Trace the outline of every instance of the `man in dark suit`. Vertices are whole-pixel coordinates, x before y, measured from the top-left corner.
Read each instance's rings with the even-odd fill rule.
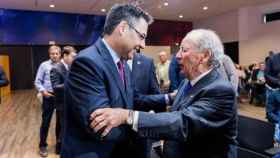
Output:
[[[60,128],[63,129],[63,118],[64,94],[64,82],[68,73],[70,66],[72,63],[76,55],[76,50],[71,46],[65,46],[62,51],[62,56],[64,57],[60,60],[62,61],[56,65],[52,68],[50,72],[50,76],[52,87],[54,92],[56,109],[56,118],[59,124],[60,124]],[[61,144],[62,136],[62,132],[60,132],[59,135],[60,138],[57,140],[59,140],[56,145],[56,153],[59,154],[60,154]]]
[[[133,89],[134,91],[134,110],[147,111],[153,110],[157,112],[161,112],[166,110],[166,101],[164,97],[164,95],[159,95],[159,97],[155,100],[151,100],[155,98],[153,98],[146,95],[151,95],[160,94],[160,89],[157,80],[155,72],[155,67],[152,59],[142,54],[132,51],[129,55],[129,60],[127,62],[131,71]]]
[[[134,50],[129,53],[129,59],[127,62],[131,71],[132,81],[134,96],[133,104],[134,106],[133,110],[147,111],[147,112],[152,110],[158,112],[167,110],[166,109],[166,102],[164,96],[165,95],[161,95],[161,98],[159,103],[150,103],[147,95],[151,95],[160,94],[160,90],[159,85],[157,81],[153,59],[150,58],[142,54],[141,54],[139,49],[135,50],[137,51]],[[138,137],[137,137],[135,141],[135,148],[138,148],[137,153],[135,153],[135,155],[139,155],[139,157],[144,158],[149,158],[153,155],[155,155],[155,154],[152,150],[152,143],[156,141],[148,139],[149,140]]]
[[[235,92],[229,81],[223,79],[216,68],[219,63],[218,57],[224,53],[222,43],[217,35],[213,31],[209,30],[200,29],[189,32],[182,41],[179,51],[176,56],[180,66],[189,82],[184,81],[181,85],[170,112],[160,113],[155,114],[151,113],[130,110],[105,108],[96,110],[91,116],[93,121],[92,127],[96,130],[101,131],[105,136],[108,132],[108,129],[113,129],[121,124],[128,124],[143,137],[161,139],[165,139],[164,148],[164,156],[170,158],[182,158],[186,157],[191,158],[236,158],[237,114]],[[108,124],[100,124],[100,118],[104,118],[102,122],[106,122]],[[118,111],[118,116],[113,115]],[[113,121],[107,119],[109,116]]]
[[[119,157],[125,158],[128,157],[134,157],[133,153],[130,149],[130,138],[134,133],[126,124],[113,129],[105,136],[91,128],[91,124],[90,115],[97,109],[105,107],[131,109],[133,108],[133,91],[128,67],[125,61],[130,51],[136,48],[144,48],[148,26],[152,21],[152,17],[140,8],[130,4],[124,4],[122,5],[114,5],[107,15],[104,27],[103,38],[98,40],[95,44],[81,51],[71,66],[70,71],[65,83],[65,126],[63,135],[62,152],[61,154],[62,158],[96,158]]]
[[[174,54],[171,59],[169,67],[169,71],[168,72],[170,81],[169,92],[173,92],[173,91],[177,90],[181,82],[182,81],[186,78],[185,77],[182,73],[179,72],[181,72],[178,62],[176,58],[176,54]]]

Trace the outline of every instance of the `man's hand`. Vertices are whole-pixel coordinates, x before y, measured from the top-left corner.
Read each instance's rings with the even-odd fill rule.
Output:
[[[42,96],[47,97],[48,97],[55,96],[47,91],[42,91],[41,94],[42,92]]]
[[[91,124],[90,125],[95,131],[96,132],[101,131],[99,130],[104,129],[102,132],[102,136],[104,137],[105,136],[110,132],[112,128],[117,127],[122,124],[125,124],[129,114],[129,111],[124,109],[118,108],[112,109],[114,108],[106,108],[102,109],[98,109],[93,112],[90,116],[90,120],[92,120]]]
[[[170,92],[169,94],[172,100],[174,100],[177,94],[178,90],[174,90],[171,94]]]

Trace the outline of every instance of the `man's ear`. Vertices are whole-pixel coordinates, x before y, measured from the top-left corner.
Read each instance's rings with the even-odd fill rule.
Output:
[[[126,30],[128,25],[126,21],[121,21],[117,26],[118,34],[119,32],[120,36],[122,36]]]
[[[201,63],[208,63],[208,62],[210,59],[212,55],[212,52],[208,50],[205,50],[204,54],[203,52],[203,57],[201,61]]]

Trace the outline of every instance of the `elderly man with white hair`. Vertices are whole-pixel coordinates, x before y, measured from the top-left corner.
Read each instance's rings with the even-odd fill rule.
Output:
[[[147,138],[164,139],[164,156],[168,158],[182,158],[186,157],[191,158],[236,158],[237,115],[235,91],[227,79],[226,81],[217,70],[219,65],[218,58],[224,53],[223,46],[219,37],[212,30],[198,29],[188,33],[182,41],[180,48],[176,56],[183,72],[188,80],[181,83],[177,95],[171,108],[171,112],[157,113],[152,113],[120,109],[97,109],[91,116],[92,121],[91,126],[94,130],[102,132],[105,138],[111,129],[122,124],[128,124],[136,132],[140,135]]]

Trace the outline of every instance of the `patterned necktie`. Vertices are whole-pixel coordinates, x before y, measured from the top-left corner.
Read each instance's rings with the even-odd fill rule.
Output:
[[[120,60],[117,64],[120,77],[121,78],[124,85],[125,85],[125,79],[124,66],[123,62]]]

